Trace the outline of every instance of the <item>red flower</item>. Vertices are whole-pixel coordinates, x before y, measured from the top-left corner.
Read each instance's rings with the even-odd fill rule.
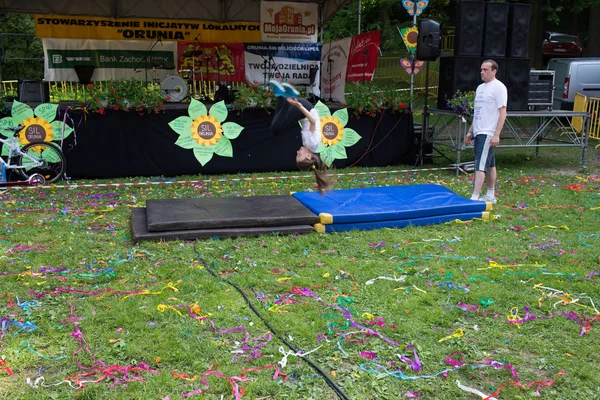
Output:
[[[93,84],[91,83],[86,86],[90,89],[92,89],[93,88]]]
[[[407,108],[407,103],[403,102],[401,102],[400,105],[401,108]]]
[[[118,106],[114,106],[113,108],[116,112],[117,111],[120,109],[120,106],[116,105]]]

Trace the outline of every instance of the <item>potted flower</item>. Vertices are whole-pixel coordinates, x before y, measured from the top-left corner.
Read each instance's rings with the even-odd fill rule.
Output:
[[[456,113],[458,117],[460,117],[462,121],[466,123],[466,119],[472,116],[474,104],[475,95],[475,91],[463,92],[458,89],[452,98],[448,100],[446,108],[450,109]]]

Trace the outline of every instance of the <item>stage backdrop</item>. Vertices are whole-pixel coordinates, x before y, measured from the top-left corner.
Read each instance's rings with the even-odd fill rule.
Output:
[[[264,42],[317,42],[318,20],[318,4],[306,2],[303,3],[293,2],[261,1],[260,21],[261,33],[261,40]]]
[[[77,65],[88,66],[96,66],[92,76],[92,81],[103,81],[134,78],[140,80],[145,80],[147,71],[148,81],[161,80],[169,74],[174,74],[176,70],[152,69],[152,61],[174,63],[177,49],[177,42],[157,42],[152,48],[152,42],[144,41],[66,39],[50,39],[46,38],[42,40],[45,59],[44,77],[46,81],[78,81],[78,77],[73,67]],[[144,61],[147,55],[148,62]]]
[[[283,134],[275,134],[270,130],[271,116],[263,110],[249,109],[241,115],[232,112],[224,119],[223,128],[234,129],[236,124],[244,128],[237,136],[229,134],[230,153],[220,151],[215,148],[215,154],[204,166],[199,162],[194,151],[175,143],[182,137],[169,124],[178,119],[189,115],[188,107],[175,105],[164,113],[139,116],[136,112],[108,111],[106,115],[90,114],[84,119],[78,110],[69,110],[69,117],[75,121],[82,121],[75,132],[65,140],[63,147],[67,160],[67,175],[74,178],[100,178],[146,176],[174,176],[186,174],[204,174],[283,171],[296,171],[295,155],[302,143],[299,126]],[[357,132],[361,139],[346,149],[347,158],[334,160],[334,166],[340,168],[353,165],[368,166],[385,166],[403,163],[408,165],[414,158],[414,134],[412,114],[394,114],[386,113],[375,118],[349,118],[344,129],[348,128]],[[198,113],[198,133],[203,125],[210,125],[211,115],[220,116],[209,107],[208,116],[202,117],[203,112]],[[206,140],[211,138],[200,133]]]
[[[244,48],[244,43],[211,43],[189,42],[179,42],[177,45],[178,53],[178,69],[181,75],[191,80],[191,71],[197,71],[195,78],[198,82],[202,79],[205,81],[245,81]],[[184,54],[190,54],[194,55],[186,57]]]
[[[351,42],[351,38],[347,38],[336,41],[325,43],[322,48],[321,61],[322,68],[321,83],[322,97],[326,100],[333,100],[338,102],[345,103],[344,93],[345,91],[345,80],[348,63],[348,56]]]
[[[353,35],[348,60],[348,64],[346,76],[346,81],[350,81],[354,82],[361,81],[372,81],[377,63],[380,45],[380,31],[373,31],[368,33]]]
[[[69,16],[36,14],[34,18],[36,38],[45,38],[95,39],[102,40],[135,40],[192,41],[199,36],[199,41],[210,42],[260,42],[260,24],[255,22],[245,22],[239,21],[223,23],[208,21],[138,18],[111,18],[84,16]]]
[[[316,70],[315,82],[319,82],[319,62],[321,55],[321,44],[285,43],[256,43],[256,44],[245,44],[246,81],[253,83],[267,84],[270,79],[279,78],[300,85],[309,85],[310,81],[310,73],[312,69]],[[318,88],[315,88],[314,94],[319,96]]]

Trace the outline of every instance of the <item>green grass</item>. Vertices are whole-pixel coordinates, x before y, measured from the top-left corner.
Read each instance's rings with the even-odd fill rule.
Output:
[[[11,190],[0,194],[0,273],[1,293],[0,318],[33,323],[38,328],[28,333],[15,324],[0,332],[0,355],[14,375],[0,369],[0,396],[12,399],[78,398],[88,399],[174,399],[199,388],[205,391],[189,398],[234,398],[229,377],[246,375],[247,381],[237,381],[249,399],[334,399],[338,396],[308,364],[291,355],[285,367],[279,367],[286,345],[273,333],[266,344],[268,329],[228,281],[240,287],[267,322],[297,348],[307,351],[321,347],[309,356],[351,399],[398,399],[415,392],[425,399],[477,398],[458,389],[455,380],[489,394],[514,378],[508,369],[470,368],[483,359],[512,364],[524,386],[533,381],[549,381],[564,369],[553,385],[540,388],[542,399],[595,398],[600,392],[599,340],[600,324],[593,320],[587,333],[580,337],[581,325],[561,315],[512,326],[506,320],[514,306],[522,318],[526,306],[537,316],[573,311],[591,318],[597,313],[591,305],[600,306],[599,276],[584,280],[600,263],[600,150],[591,150],[587,171],[578,170],[580,150],[547,148],[536,158],[533,150],[500,149],[497,154],[499,174],[496,220],[355,232],[211,240],[131,243],[130,210],[150,199],[208,196],[244,196],[282,194],[314,188],[309,174],[297,179],[232,181],[241,176],[179,177],[188,180],[211,179],[202,183],[94,188]],[[472,176],[455,177],[450,171],[388,172],[411,166],[337,170],[337,189],[437,182],[464,196],[470,196]],[[48,386],[98,367],[90,355],[107,366],[132,367],[145,362],[154,372],[139,373],[141,380],[109,387],[116,382],[108,378],[76,390],[66,385],[31,388],[25,382],[43,376]],[[451,367],[443,360],[456,351],[464,358],[465,367],[431,379],[406,379],[364,370],[375,364],[411,376],[436,374]],[[400,348],[375,336],[361,335],[335,307],[338,303],[350,310],[353,320],[380,333]],[[543,298],[536,284],[567,292],[581,304],[557,304],[559,298]],[[241,352],[245,332],[219,333],[211,328],[210,320],[218,331],[243,327],[249,334],[251,348],[264,344],[257,358]],[[497,398],[533,399],[537,386],[526,390],[508,385]],[[409,345],[415,346],[423,367],[417,373],[399,360],[398,354],[414,359]],[[307,288],[322,300],[295,294],[291,303],[272,308],[278,300],[288,299],[294,287]],[[226,377],[206,376],[208,386],[176,377],[201,376],[211,369]],[[367,281],[382,276],[404,278],[403,282],[385,280]],[[458,309],[459,302],[477,307],[478,312]],[[460,328],[465,335],[439,342]],[[36,306],[31,291],[45,294]],[[247,178],[291,174],[243,174]],[[377,359],[368,361],[360,352],[376,353]],[[436,158],[433,167],[444,167],[448,161]],[[486,308],[479,302],[487,297],[494,301]],[[380,317],[385,326],[367,324]],[[91,353],[79,349],[84,338]],[[95,382],[102,374],[80,378]],[[191,317],[186,307],[192,307],[199,320]],[[274,379],[275,366],[285,374]],[[83,336],[77,338],[74,321]],[[490,269],[490,260],[501,266]],[[123,292],[138,292],[128,297]]]

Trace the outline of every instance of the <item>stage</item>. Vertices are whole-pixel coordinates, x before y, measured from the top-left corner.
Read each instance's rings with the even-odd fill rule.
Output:
[[[238,137],[231,141],[233,152],[233,157],[226,157],[215,154],[203,167],[195,157],[193,150],[185,149],[175,144],[179,136],[168,124],[177,118],[188,115],[188,104],[176,104],[167,104],[164,112],[141,115],[134,111],[109,110],[103,115],[96,113],[86,113],[79,107],[67,108],[67,104],[59,104],[59,114],[57,118],[75,126],[76,131],[63,141],[62,147],[67,159],[66,175],[70,178],[109,178],[139,176],[154,176],[203,175],[297,170],[295,163],[296,152],[302,144],[299,125],[286,133],[274,134],[270,129],[272,115],[263,109],[247,109],[241,114],[229,109],[226,122],[233,122],[245,127]],[[414,163],[416,148],[412,114],[386,112],[372,117],[363,116],[359,119],[353,116],[352,110],[348,109],[349,120],[345,127],[355,130],[362,138],[351,147],[346,147],[347,159],[335,160],[334,167],[341,168],[352,166],[383,166]],[[329,105],[332,113],[342,107]]]

